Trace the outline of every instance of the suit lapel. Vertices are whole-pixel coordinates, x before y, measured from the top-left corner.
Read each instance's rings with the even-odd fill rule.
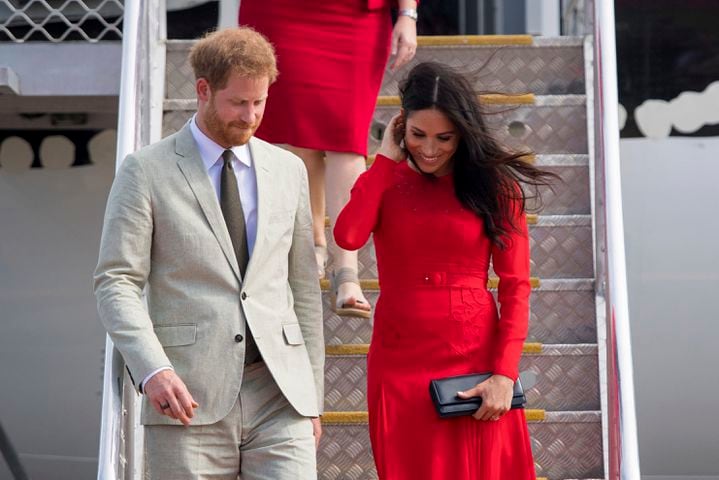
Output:
[[[264,146],[253,138],[250,139],[249,146],[253,164],[255,168],[257,187],[257,227],[256,238],[253,251],[246,272],[246,278],[250,278],[257,265],[260,261],[261,256],[264,252],[264,247],[267,243],[265,239],[272,195],[273,182],[270,173],[268,153]]]
[[[195,196],[221,248],[238,280],[242,280],[230,237],[213,187],[198,151],[188,123],[178,133],[176,139],[176,152],[179,156],[177,163]]]

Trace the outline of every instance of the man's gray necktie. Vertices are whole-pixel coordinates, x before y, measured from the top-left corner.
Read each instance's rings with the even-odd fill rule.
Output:
[[[234,155],[230,149],[223,151],[222,157],[224,162],[221,175],[221,182],[220,205],[224,218],[234,249],[241,274],[244,281],[249,258],[249,253],[244,213],[242,207],[236,176],[232,166]],[[260,355],[248,325],[246,327],[246,339],[245,364],[251,364],[258,360]]]

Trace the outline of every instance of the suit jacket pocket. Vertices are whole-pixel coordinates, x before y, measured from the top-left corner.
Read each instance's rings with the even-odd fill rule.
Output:
[[[197,324],[179,324],[181,325],[163,326],[155,326],[154,331],[163,347],[167,347],[180,346],[194,344],[196,340]]]
[[[286,324],[282,325],[283,332],[284,338],[287,344],[292,345],[301,345],[305,343],[300,327],[298,323],[292,324]]]

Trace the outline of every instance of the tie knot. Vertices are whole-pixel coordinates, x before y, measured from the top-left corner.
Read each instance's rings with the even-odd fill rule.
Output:
[[[234,155],[232,151],[228,149],[223,151],[222,156],[225,165],[231,167],[232,165],[232,160],[234,159]]]

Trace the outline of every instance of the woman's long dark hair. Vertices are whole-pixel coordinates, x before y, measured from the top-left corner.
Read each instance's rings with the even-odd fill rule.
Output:
[[[406,116],[417,110],[436,109],[445,114],[458,130],[461,138],[453,161],[453,176],[456,195],[463,205],[472,211],[483,220],[486,232],[491,241],[503,249],[506,245],[505,239],[511,230],[518,231],[514,219],[518,213],[525,212],[527,199],[540,199],[539,186],[551,186],[550,182],[558,177],[552,173],[540,170],[526,161],[531,152],[511,152],[500,144],[487,127],[484,117],[485,113],[471,84],[464,76],[444,65],[433,62],[425,62],[414,66],[400,86],[401,103]],[[519,205],[521,212],[515,211]]]

